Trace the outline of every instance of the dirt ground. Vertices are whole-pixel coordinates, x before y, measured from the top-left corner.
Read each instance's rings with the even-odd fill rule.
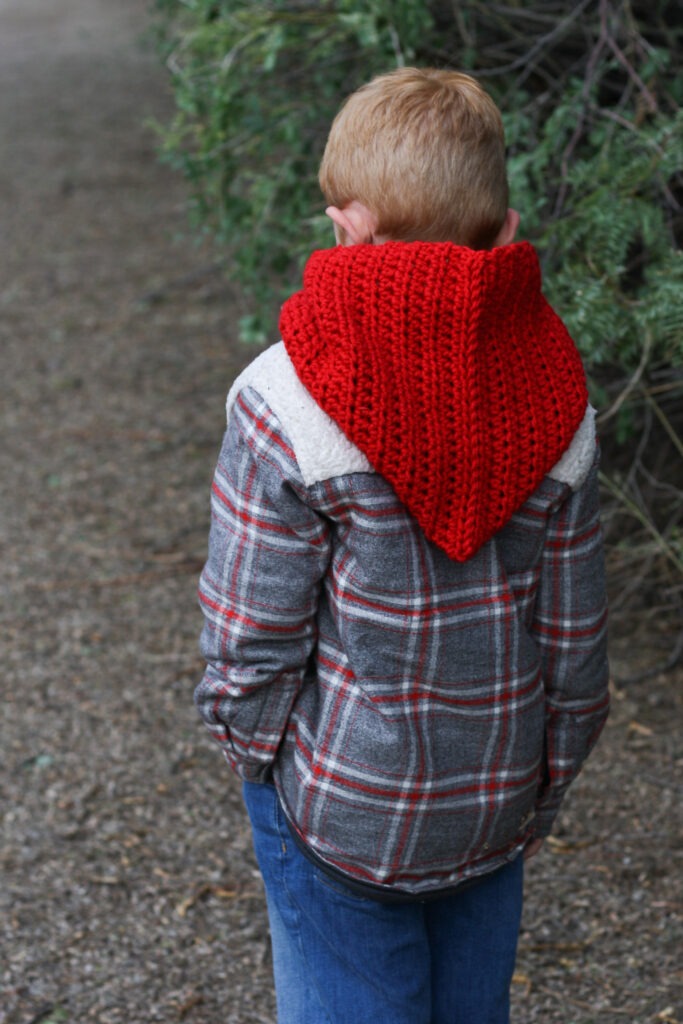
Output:
[[[163,69],[138,40],[146,25],[146,3],[136,0],[0,0],[0,418],[0,654],[3,707],[0,728],[0,1024],[174,1024],[252,1024],[274,1020],[266,917],[238,788],[196,718],[190,696],[202,669],[195,644],[200,624],[194,592],[206,545],[209,483],[222,431],[224,394],[236,372],[252,355],[234,343],[240,299],[216,269],[214,255],[192,244],[186,230],[184,184],[158,164],[146,118],[167,116],[172,106]],[[683,1023],[681,847],[681,675],[670,674],[615,688],[614,712],[598,750],[568,799],[556,836],[528,870],[526,910],[513,992],[515,1024]],[[650,632],[641,639],[622,639],[615,649],[615,675],[662,656]]]

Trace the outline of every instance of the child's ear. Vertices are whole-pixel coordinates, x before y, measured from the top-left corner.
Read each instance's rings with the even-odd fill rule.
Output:
[[[334,223],[337,242],[342,245],[368,244],[373,242],[373,237],[377,224],[376,217],[360,202],[354,200],[341,210],[332,206],[328,207],[325,212]]]
[[[520,223],[520,216],[518,212],[512,208],[508,208],[505,220],[494,242],[494,247],[511,244],[513,242]]]

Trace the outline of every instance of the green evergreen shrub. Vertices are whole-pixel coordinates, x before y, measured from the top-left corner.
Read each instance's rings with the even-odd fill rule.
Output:
[[[297,280],[302,260],[314,248],[332,244],[332,229],[323,215],[316,172],[328,128],[342,98],[369,76],[416,58],[415,43],[433,28],[428,9],[409,0],[323,3],[247,2],[240,0],[156,0],[162,19],[162,45],[175,89],[177,115],[163,131],[163,156],[181,169],[191,184],[194,223],[210,229],[230,254],[231,271],[253,297],[254,312],[242,325],[242,334],[263,341],[272,325],[278,300]]]
[[[476,75],[499,103],[506,124],[512,203],[522,214],[521,236],[535,242],[542,260],[546,294],[567,322],[585,357],[608,442],[629,440],[636,459],[616,452],[607,483],[620,497],[620,509],[652,535],[672,566],[683,567],[680,477],[683,377],[683,214],[683,36],[679,0],[653,0],[649,4],[615,0],[549,0],[532,4],[395,0],[156,0],[159,46],[171,75],[177,106],[175,118],[161,129],[163,157],[181,169],[190,183],[192,216],[199,228],[212,231],[229,259],[230,274],[250,294],[253,312],[241,324],[241,336],[260,342],[272,337],[278,304],[299,282],[302,262],[311,249],[333,244],[317,183],[317,169],[329,124],[343,97],[376,73],[405,64],[459,67]],[[652,442],[669,445],[673,482],[649,481],[642,454]],[[626,525],[616,516],[617,532]]]

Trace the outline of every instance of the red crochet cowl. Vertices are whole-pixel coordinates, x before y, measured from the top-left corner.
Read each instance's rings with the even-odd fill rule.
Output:
[[[448,243],[389,242],[381,245],[341,246],[312,253],[304,273],[304,288],[284,303],[280,321],[281,335],[299,378],[314,399],[387,480],[429,538],[455,559],[465,561],[501,528],[532,493],[569,445],[586,409],[587,391],[580,356],[564,325],[542,295],[540,270],[533,246],[524,242],[480,252]]]

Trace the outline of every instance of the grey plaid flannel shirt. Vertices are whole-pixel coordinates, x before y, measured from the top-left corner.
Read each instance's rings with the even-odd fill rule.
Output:
[[[318,407],[298,381],[282,345],[272,347],[249,367],[230,392],[228,425],[213,484],[209,557],[200,580],[200,600],[205,619],[200,645],[208,665],[195,697],[200,713],[237,774],[250,781],[274,780],[291,827],[314,858],[353,881],[420,897],[494,869],[518,855],[530,838],[548,835],[562,798],[598,737],[607,715],[606,604],[598,503],[597,450],[590,413],[567,454],[502,531],[465,563],[453,562],[425,536],[391,489]]]

